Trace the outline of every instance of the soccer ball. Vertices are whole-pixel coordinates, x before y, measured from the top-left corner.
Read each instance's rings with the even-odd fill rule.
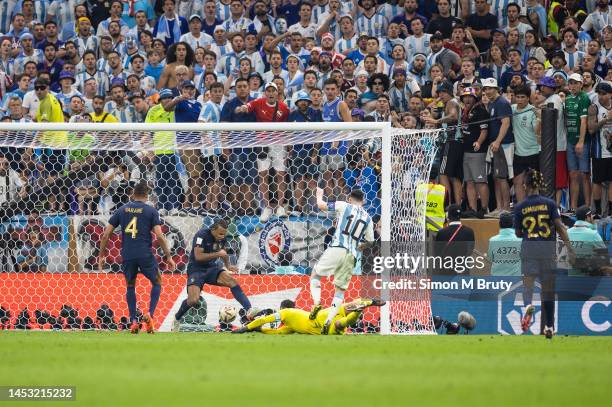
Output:
[[[229,323],[233,322],[236,318],[237,314],[237,310],[234,306],[228,305],[224,305],[219,311],[219,322],[224,323]]]

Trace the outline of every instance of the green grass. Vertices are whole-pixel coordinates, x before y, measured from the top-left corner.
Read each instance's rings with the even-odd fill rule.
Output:
[[[221,334],[180,334],[132,335],[125,333],[93,332],[52,333],[48,332],[0,332],[0,385],[73,385],[77,387],[77,402],[54,403],[50,405],[89,406],[133,405],[160,406],[222,406],[231,405],[254,406],[366,406],[595,406],[608,405],[612,364],[612,337],[557,337],[547,342],[543,337],[463,336],[348,336],[340,337],[239,335]]]

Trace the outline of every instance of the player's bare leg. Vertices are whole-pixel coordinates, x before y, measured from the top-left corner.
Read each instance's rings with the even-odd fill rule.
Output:
[[[180,321],[185,313],[190,309],[195,306],[199,305],[199,298],[201,290],[200,286],[194,285],[189,285],[187,288],[187,299],[183,301],[179,310],[175,315],[175,318],[173,322],[172,331],[174,332],[178,332],[180,327]]]
[[[286,212],[284,207],[285,203],[285,196],[287,187],[285,178],[286,178],[286,171],[279,171],[276,173],[277,193],[277,202],[276,217],[286,217]]]

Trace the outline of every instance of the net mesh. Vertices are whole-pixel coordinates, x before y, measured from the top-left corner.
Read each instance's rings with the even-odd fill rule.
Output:
[[[168,241],[177,270],[167,270],[159,244],[154,240],[154,254],[163,276],[163,288],[156,315],[160,331],[170,329],[173,317],[186,295],[186,268],[194,234],[220,217],[230,221],[228,244],[231,262],[239,268],[238,280],[255,307],[277,309],[281,300],[292,299],[299,308],[309,309],[312,303],[308,288],[310,272],[329,243],[335,226],[332,214],[318,211],[314,192],[317,186],[323,187],[326,201],[345,200],[351,188],[360,187],[366,195],[366,209],[375,221],[377,232],[393,242],[393,250],[417,250],[406,242],[424,241],[423,215],[415,201],[416,184],[426,182],[434,153],[433,145],[437,132],[394,131],[390,143],[384,143],[380,124],[335,130],[318,124],[292,131],[288,124],[249,129],[231,124],[196,130],[192,127],[123,125],[105,126],[49,124],[45,127],[22,123],[0,125],[0,319],[2,329],[126,329],[125,281],[121,273],[121,238],[118,230],[112,235],[99,271],[98,266],[100,240],[111,213],[129,200],[132,186],[145,179],[151,187],[150,203],[162,214],[162,229]],[[432,331],[428,293],[419,292],[407,297],[394,293],[389,308],[381,311],[394,333]],[[218,325],[218,309],[227,304],[239,306],[225,287],[206,286],[202,294],[206,313],[187,318],[190,330],[207,331]],[[347,300],[362,296],[368,283],[369,260],[375,249],[359,262],[346,295]],[[382,325],[380,309],[369,308],[352,332],[379,332]],[[139,315],[148,308],[149,284],[140,277],[137,287]],[[322,287],[322,304],[330,305],[335,287],[326,278]],[[389,163],[390,174],[384,175],[382,169]],[[389,186],[389,195],[383,194],[384,184]]]

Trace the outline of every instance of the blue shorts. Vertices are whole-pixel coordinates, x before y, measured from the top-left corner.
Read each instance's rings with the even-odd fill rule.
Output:
[[[535,277],[540,278],[540,280],[554,274],[553,272],[555,265],[554,259],[549,258],[527,258],[529,259],[522,258],[521,261],[522,276]]]
[[[567,163],[568,171],[579,171],[585,173],[590,173],[590,142],[585,141],[582,154],[579,156],[575,149],[575,144],[567,143]]]
[[[216,267],[200,271],[196,271],[188,273],[187,280],[187,286],[195,285],[201,288],[206,284],[211,285],[218,285],[217,282],[220,273],[225,269]]]
[[[152,256],[148,257],[140,258],[128,260],[124,260],[122,264],[122,269],[125,277],[127,281],[135,280],[138,274],[139,273],[143,274],[146,278],[152,282],[156,281],[158,273],[158,265],[154,257]]]

